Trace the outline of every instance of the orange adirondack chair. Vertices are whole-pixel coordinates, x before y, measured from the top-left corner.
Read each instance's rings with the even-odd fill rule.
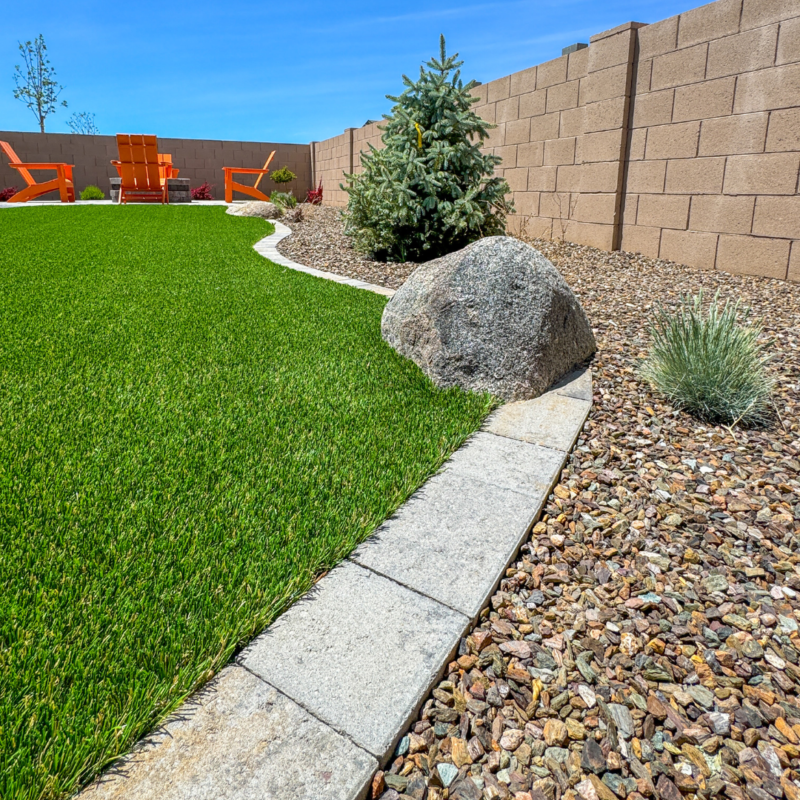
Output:
[[[158,153],[158,159],[161,164],[159,167],[159,173],[162,184],[170,178],[177,178],[180,171],[172,165],[172,158],[171,154],[166,154]],[[119,161],[112,161],[112,162],[121,178],[121,169]]]
[[[180,170],[172,166],[172,158],[171,154],[163,154],[159,153],[157,158],[162,162],[163,166],[160,167],[160,176],[162,183],[171,178],[177,178]]]
[[[231,203],[233,198],[232,196],[234,191],[240,192],[251,196],[259,200],[268,201],[269,197],[257,189],[263,176],[269,172],[268,168],[275,154],[274,149],[270,154],[262,169],[243,168],[235,167],[223,167],[225,184],[225,203]],[[251,174],[258,175],[254,186],[250,186],[236,182],[233,177],[236,174]]]
[[[167,178],[162,179],[162,173],[167,175],[167,168],[171,169],[171,161],[164,161],[158,152],[157,139],[156,135],[139,135],[117,134],[117,141],[120,157],[119,161],[110,162],[117,168],[121,179],[119,202],[126,204],[128,200],[141,201],[158,201],[168,204]]]
[[[61,163],[22,163],[8,142],[0,141],[0,147],[5,153],[9,160],[9,166],[18,170],[28,186],[10,198],[8,202],[25,202],[58,189],[61,202],[75,202],[75,194],[72,176],[73,165]],[[28,170],[54,170],[58,173],[56,178],[40,183],[36,181]]]

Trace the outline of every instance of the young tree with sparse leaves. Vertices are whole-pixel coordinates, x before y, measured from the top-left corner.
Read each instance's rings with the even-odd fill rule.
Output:
[[[92,135],[99,134],[99,129],[95,122],[95,117],[94,113],[88,112],[74,112],[67,121],[68,126],[72,132],[77,134]]]
[[[64,88],[56,81],[56,74],[47,56],[47,48],[43,37],[41,34],[32,41],[18,44],[24,60],[24,71],[19,65],[15,66],[14,80],[15,82],[14,97],[25,103],[37,119],[41,132],[45,133],[45,120],[48,115],[55,112],[57,105],[67,107],[67,101],[58,102],[58,98]]]
[[[440,37],[440,58],[428,61],[416,82],[403,75],[406,90],[398,97],[386,96],[395,103],[382,128],[383,150],[371,146],[362,156],[363,173],[347,175],[349,200],[345,214],[346,230],[359,249],[380,258],[399,260],[426,260],[452,252],[483,236],[504,234],[506,214],[513,211],[513,203],[505,197],[511,190],[504,179],[493,174],[502,158],[480,152],[491,126],[471,109],[478,100],[470,93],[477,83],[462,84],[458,55],[447,57],[444,36]]]

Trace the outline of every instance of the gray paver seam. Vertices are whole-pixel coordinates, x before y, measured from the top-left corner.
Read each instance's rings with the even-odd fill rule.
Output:
[[[368,751],[364,746],[355,741],[352,735],[334,725],[330,722],[323,719],[303,702],[287,693],[287,692],[276,687],[252,669],[242,660],[237,656],[231,663],[237,667],[242,669],[251,675],[265,685],[268,686],[298,706],[309,715],[320,723],[351,743],[359,749],[366,753],[377,760],[376,756]],[[202,692],[205,687],[202,687],[198,692]]]
[[[571,445],[567,448],[558,447],[551,445],[531,442],[525,439],[519,439],[516,437],[496,431],[482,428],[482,432],[496,436],[500,438],[507,439],[514,441],[521,441],[554,452],[561,453],[567,456],[572,452],[582,432],[587,419],[591,410],[592,402],[584,401],[587,405],[583,419],[580,424],[576,429]],[[562,396],[572,399],[580,400],[582,398],[576,398],[570,395],[563,394]]]
[[[351,734],[333,723],[321,717],[300,699],[293,696],[285,690],[275,687],[245,663],[245,656],[250,644],[232,661],[235,665],[245,670],[266,685],[274,688],[317,720],[373,757],[379,758],[356,741]],[[376,570],[354,561],[351,556],[347,556],[345,560],[355,564],[362,569],[366,570],[432,602],[455,613],[464,619],[463,634],[474,624],[474,620],[462,611],[454,608],[445,603]],[[442,676],[449,661],[445,660],[429,686],[433,686]],[[313,599],[316,586],[313,586],[300,600]],[[461,638],[460,636],[451,650],[451,655],[457,651]],[[260,635],[269,630],[266,628]],[[204,692],[205,686],[199,692]]]

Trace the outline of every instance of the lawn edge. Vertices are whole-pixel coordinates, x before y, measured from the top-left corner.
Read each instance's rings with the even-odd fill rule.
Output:
[[[373,774],[391,758],[398,741],[457,651],[462,637],[478,620],[541,513],[588,416],[592,404],[591,371],[587,366],[572,373],[539,398],[503,406],[375,533],[250,643],[240,655],[80,795],[81,800],[137,800],[193,797],[200,787],[234,798],[251,796],[252,790],[301,799],[361,800],[367,795]],[[466,552],[479,547],[484,533],[504,525],[504,548],[479,553],[481,582],[469,598],[433,596],[423,576],[391,554],[408,551],[404,540],[422,519],[441,529],[460,530]],[[463,507],[470,501],[487,510],[476,525],[465,525]],[[502,514],[512,500],[519,513],[511,526]],[[389,556],[376,567],[370,553],[388,548]],[[358,714],[342,714],[341,705],[354,697]],[[296,769],[296,755],[304,750],[307,760],[301,773]],[[429,537],[430,557],[436,559],[435,537]],[[259,742],[281,742],[284,746],[260,747]]]
[[[395,293],[394,289],[380,286],[356,279],[312,268],[294,261],[281,254],[277,249],[277,244],[292,234],[292,229],[276,220],[269,220],[275,226],[275,232],[257,242],[254,247],[257,253],[272,262],[279,265],[317,277],[368,291],[388,297],[392,297]]]

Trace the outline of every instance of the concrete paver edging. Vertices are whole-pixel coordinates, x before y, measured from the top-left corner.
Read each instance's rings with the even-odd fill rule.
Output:
[[[362,545],[260,635],[237,658],[145,740],[80,795],[83,800],[358,800],[366,797],[374,771],[388,762],[398,741],[498,585],[538,516],[588,416],[592,398],[591,370],[575,370],[538,399],[502,405],[464,446]],[[275,245],[292,231],[279,222],[274,233],[254,245],[257,252],[281,266],[390,296],[392,290],[306,267],[280,255]]]
[[[375,285],[364,281],[319,270],[303,265],[284,256],[277,250],[277,244],[283,239],[291,235],[291,228],[276,220],[270,220],[275,227],[275,232],[256,243],[253,248],[261,255],[275,263],[288,268],[318,277],[390,297],[394,295],[395,290]]]
[[[391,758],[397,741],[416,714],[496,588],[539,515],[591,408],[591,373],[588,368],[574,372],[538,399],[504,405],[487,419],[485,425],[370,538],[250,644],[235,660],[134,751],[83,793],[83,800],[336,800],[361,800],[367,795],[373,773]]]

